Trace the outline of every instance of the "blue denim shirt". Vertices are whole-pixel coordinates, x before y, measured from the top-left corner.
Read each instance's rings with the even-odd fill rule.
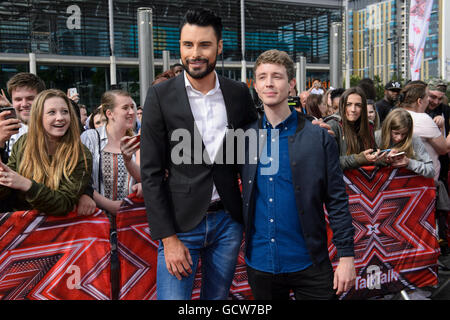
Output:
[[[255,194],[255,215],[247,248],[246,263],[254,269],[274,274],[296,272],[309,267],[312,263],[305,242],[298,213],[292,179],[292,173],[289,160],[288,137],[294,135],[297,127],[297,112],[292,112],[290,116],[272,131],[272,127],[264,115],[263,124],[263,129],[267,129],[267,138],[257,170]],[[262,173],[262,169],[273,165],[272,161],[278,161],[278,171],[270,175]],[[272,145],[278,143],[279,151],[276,155],[276,149],[272,151]],[[273,133],[278,130],[278,136]]]

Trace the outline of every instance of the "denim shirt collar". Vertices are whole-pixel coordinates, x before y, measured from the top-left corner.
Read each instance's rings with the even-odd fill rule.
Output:
[[[290,129],[297,126],[297,113],[290,105],[291,114],[283,121],[277,125],[274,129]],[[266,117],[266,114],[264,114],[263,121],[262,120],[263,128],[264,129],[272,129],[272,126]]]

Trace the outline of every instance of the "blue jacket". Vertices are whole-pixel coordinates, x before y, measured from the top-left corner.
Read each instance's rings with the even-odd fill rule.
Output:
[[[339,152],[335,139],[324,129],[314,125],[303,116],[298,113],[298,123],[295,135],[289,137],[289,156],[297,207],[308,251],[314,264],[318,264],[329,257],[328,252],[326,226],[324,210],[324,204],[327,210],[330,226],[333,232],[333,243],[337,249],[338,257],[354,256],[354,228],[352,224],[352,218],[348,208],[348,197],[339,160]],[[253,224],[254,208],[255,181],[257,170],[257,163],[249,162],[249,140],[246,140],[246,164],[241,167],[241,175],[243,191],[243,215],[245,226],[246,243]],[[250,129],[257,130],[262,128],[262,118],[245,127],[245,131]],[[261,134],[257,134],[258,146],[260,142]]]

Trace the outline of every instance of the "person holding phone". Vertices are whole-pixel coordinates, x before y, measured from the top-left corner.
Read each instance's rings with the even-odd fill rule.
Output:
[[[375,141],[380,148],[392,148],[383,161],[385,164],[397,168],[404,167],[418,174],[430,178],[434,178],[435,172],[433,162],[422,141],[419,137],[413,134],[413,120],[410,114],[405,109],[397,108],[390,112],[383,123],[382,129],[375,132]]]
[[[339,147],[341,168],[344,170],[358,168],[362,166],[367,166],[374,165],[377,161],[382,159],[387,155],[387,151],[377,149],[373,132],[373,125],[368,121],[367,103],[365,95],[361,88],[357,87],[353,87],[345,91],[339,101],[339,111],[341,119],[339,121],[335,118],[330,119],[328,123],[334,133]]]
[[[18,133],[21,126],[20,120],[16,118],[16,114],[15,109],[11,106],[5,106],[1,105],[0,108],[0,155],[2,162],[6,163],[8,160],[8,154],[6,146],[7,143],[11,137],[13,135]],[[1,97],[7,101],[2,89],[2,93]]]
[[[73,87],[75,88],[70,88],[67,90],[67,94],[68,98],[76,103],[78,103],[80,100],[79,94],[78,93],[77,88]]]
[[[94,200],[97,204],[97,206],[109,212],[110,214],[115,215],[119,208],[123,198],[133,192],[132,186],[140,179],[139,167],[135,162],[134,156],[128,158],[123,156],[120,146],[122,139],[129,139],[133,137],[133,128],[135,123],[136,117],[133,101],[128,92],[121,90],[111,90],[104,93],[101,99],[102,111],[106,118],[106,125],[93,129],[86,130],[81,136],[82,141],[89,149],[93,156],[93,172]],[[126,165],[129,160],[130,164]]]
[[[13,107],[14,111],[10,109],[2,111],[0,108],[0,152],[2,161],[6,163],[11,152],[13,145],[21,136],[27,132],[28,128],[27,124],[30,117],[31,106],[37,94],[45,89],[45,83],[37,76],[31,73],[22,72],[14,75],[7,83],[7,91],[12,100],[12,104],[6,96],[3,90],[1,91],[0,100],[0,107]]]
[[[324,89],[323,91],[321,83],[319,79],[314,79],[313,83],[310,89],[308,90],[310,94],[323,95],[324,93]]]

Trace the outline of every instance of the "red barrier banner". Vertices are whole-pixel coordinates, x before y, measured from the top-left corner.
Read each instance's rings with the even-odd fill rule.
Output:
[[[100,211],[89,217],[78,217],[74,212],[62,217],[49,217],[34,210],[9,213],[0,213],[0,300],[106,300],[111,298],[109,223],[108,218]]]
[[[355,286],[340,297],[344,299],[365,299],[390,293],[395,293],[407,288],[411,289],[437,284],[437,259],[440,252],[436,232],[435,209],[435,188],[433,179],[425,178],[405,169],[397,169],[368,167],[344,172],[349,198],[349,208],[352,215],[355,232],[355,263],[357,276]],[[329,241],[329,251],[333,266],[337,267],[336,247]],[[332,233],[328,227],[330,240]]]
[[[133,194],[125,199],[116,217],[118,240],[118,247],[120,270],[120,288],[119,299],[124,300],[152,300],[156,299],[156,283],[157,253],[159,242],[151,239],[144,203],[142,198],[137,198]],[[241,246],[241,251],[238,257],[235,275],[230,291],[229,298],[239,300],[244,300],[252,299],[251,291],[247,281],[246,267],[244,259],[243,246]],[[193,300],[199,299],[200,295],[201,281],[201,260],[195,277],[192,295]]]
[[[437,258],[439,254],[434,211],[435,199],[435,189],[433,180],[418,176],[407,170],[366,168],[344,172],[349,196],[349,206],[355,229],[355,261],[357,272],[356,286],[343,295],[343,299],[362,299],[399,291],[405,288],[423,287],[437,284]],[[39,214],[35,211],[0,213],[0,299],[63,299],[68,300],[111,299],[111,264],[110,227],[108,219],[101,210],[91,217],[79,217],[74,213],[61,217],[52,217]],[[132,195],[125,199],[117,216],[117,231],[120,272],[120,289],[119,298],[123,300],[156,300],[156,275],[158,242],[151,239],[143,200]],[[253,299],[248,283],[242,247],[237,263],[235,276],[230,292],[230,299]],[[198,299],[200,294],[201,276],[200,267],[195,278],[192,299]],[[337,266],[336,249],[329,241],[329,251],[333,266]],[[331,231],[328,227],[328,235],[331,240]]]

